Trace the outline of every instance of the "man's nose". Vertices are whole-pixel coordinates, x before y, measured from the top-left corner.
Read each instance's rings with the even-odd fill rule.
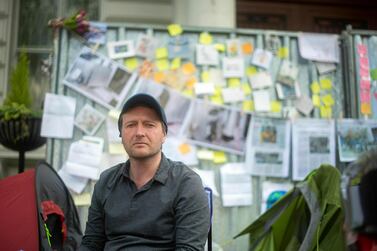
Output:
[[[143,125],[141,123],[137,125],[136,131],[136,135],[139,136],[143,136],[145,134],[145,130]]]

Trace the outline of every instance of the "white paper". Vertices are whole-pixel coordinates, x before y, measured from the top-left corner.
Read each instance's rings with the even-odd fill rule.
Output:
[[[282,84],[293,86],[296,81],[296,80],[298,73],[298,69],[297,65],[292,62],[287,60],[283,60],[280,67],[277,77],[276,81]]]
[[[215,184],[215,172],[212,170],[204,170],[196,168],[192,169],[201,177],[203,185],[206,187],[208,187],[212,189],[213,195],[218,196],[220,196]]]
[[[260,112],[269,112],[271,109],[270,99],[270,95],[269,90],[259,90],[257,91],[253,91],[253,95],[254,105],[255,111]]]
[[[303,180],[313,169],[317,168],[322,164],[326,164],[335,165],[335,127],[334,120],[312,119],[297,119],[292,122],[292,159],[293,165],[292,176],[293,180]]]
[[[60,177],[68,188],[77,193],[81,193],[84,189],[89,179],[81,177],[72,175],[67,172],[66,167],[67,166],[63,166],[58,172],[58,173]]]
[[[244,61],[243,57],[232,57],[234,58],[227,57],[223,57],[222,65],[223,73],[224,77],[227,78],[233,78],[231,77],[241,78],[244,76],[245,70]]]
[[[197,82],[194,86],[195,93],[197,96],[204,95],[210,95],[214,94],[215,90],[215,87],[213,83],[209,83]]]
[[[258,48],[256,48],[253,55],[251,63],[254,65],[261,67],[265,69],[269,69],[273,56],[272,52]]]
[[[309,116],[312,111],[314,107],[313,103],[312,102],[311,98],[306,95],[301,95],[295,102],[295,106],[297,110],[307,116]]]
[[[320,62],[316,62],[315,64],[317,68],[319,75],[327,74],[328,73],[332,72],[336,70],[336,64],[332,63],[326,63]]]
[[[288,177],[289,173],[290,140],[290,124],[289,120],[271,118],[253,117],[249,130],[247,142],[246,161],[247,165],[250,169],[250,173],[254,175],[277,177]]]
[[[259,72],[255,74],[250,76],[249,77],[249,81],[251,85],[252,88],[256,90],[259,89],[270,87],[274,84],[273,83],[270,74],[267,72]]]
[[[104,140],[102,138],[85,136],[84,135],[83,139],[72,143],[69,149],[68,156],[67,160],[65,165],[67,173],[78,176],[95,180],[98,180],[99,176],[99,166],[101,162],[103,149]]]
[[[165,141],[162,147],[162,150],[166,157],[167,157],[175,161],[180,161],[185,164],[189,166],[194,166],[199,164],[199,162],[197,158],[197,151],[196,146],[189,144],[183,139],[181,139],[174,137],[169,136]],[[179,149],[182,144],[187,144],[188,150],[190,151],[184,153]]]
[[[212,45],[207,45],[197,44],[196,47],[196,63],[199,65],[218,65],[219,63],[219,54],[215,47]]]
[[[108,54],[110,58],[115,59],[125,58],[135,56],[136,52],[135,54],[134,44],[132,40],[123,40],[121,41],[116,41],[108,42],[107,44]]]
[[[227,163],[220,168],[221,184],[221,191],[222,203],[224,207],[239,206],[247,206],[252,204],[252,194],[251,177],[248,173],[243,163]]]
[[[65,139],[72,138],[73,132],[74,122],[74,118],[76,105],[76,101],[74,98],[61,95],[46,93],[44,104],[43,115],[42,119],[41,132],[41,136],[45,137],[56,138],[60,138]]]
[[[221,91],[224,103],[234,103],[243,101],[245,98],[243,90],[240,88],[223,88]]]
[[[307,33],[300,33],[298,37],[299,49],[301,56],[306,59],[311,60],[323,62],[328,62],[339,63],[339,51],[338,40],[339,36],[331,34]]]

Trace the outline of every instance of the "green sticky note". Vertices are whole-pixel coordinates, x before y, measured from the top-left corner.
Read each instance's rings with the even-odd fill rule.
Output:
[[[370,73],[372,81],[373,80],[377,80],[377,68],[373,69],[370,69]]]

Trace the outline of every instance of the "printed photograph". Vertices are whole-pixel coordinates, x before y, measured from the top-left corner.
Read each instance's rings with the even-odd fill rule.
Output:
[[[133,43],[133,41],[129,40],[126,40],[122,41],[107,42],[108,53],[109,57],[113,59],[117,59],[130,57],[135,56],[135,51]]]
[[[147,58],[153,58],[157,43],[157,39],[154,38],[154,37],[143,34],[142,34],[140,35],[139,35],[136,43],[136,47],[135,49],[136,55]]]
[[[212,45],[207,45],[197,44],[196,47],[196,63],[199,65],[218,65],[219,63],[219,54],[215,47]]]
[[[177,136],[181,133],[182,125],[190,107],[191,99],[188,98],[179,93],[179,92],[160,84],[153,82],[152,80],[140,78],[136,87],[135,88],[136,93],[145,93],[149,94],[154,97],[158,100],[165,111],[166,116],[169,130],[168,129],[168,134]]]
[[[275,126],[271,125],[262,125],[260,132],[260,139],[261,143],[276,143],[277,141],[277,129]]]
[[[255,155],[255,163],[260,164],[277,164],[281,165],[283,162],[282,156],[278,152],[274,153],[267,152],[269,153],[263,152],[256,152]]]
[[[184,135],[189,139],[200,145],[201,145],[231,152],[238,154],[243,154],[245,150],[245,142],[247,137],[248,127],[250,121],[251,115],[247,113],[242,113],[241,111],[222,106],[212,104],[202,100],[193,101],[188,120],[184,127]]]
[[[97,53],[93,53],[91,49],[85,46],[71,65],[63,80],[63,83],[76,91],[109,109],[114,109],[119,108],[127,93],[136,80],[136,74],[132,74],[119,64],[104,56]]]
[[[75,120],[74,124],[88,135],[94,135],[95,133],[101,125],[105,118],[105,115],[104,115],[88,104],[85,104],[85,105],[80,111],[76,117]]]
[[[330,153],[329,138],[327,137],[318,137],[312,136],[310,137],[309,138],[309,150],[311,154],[326,154]]]

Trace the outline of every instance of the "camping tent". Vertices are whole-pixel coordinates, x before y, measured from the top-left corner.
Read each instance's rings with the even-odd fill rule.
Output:
[[[75,206],[68,190],[63,182],[53,168],[45,162],[40,162],[35,169],[28,170],[20,174],[8,177],[0,181],[0,208],[1,212],[0,217],[0,241],[2,250],[76,250],[80,243],[82,234],[78,216]]]
[[[287,250],[294,251],[336,250],[339,251],[346,250],[343,229],[344,215],[340,190],[340,174],[337,169],[329,165],[322,165],[317,169],[313,170],[304,181],[300,182],[255,221],[235,237],[250,233],[250,250],[257,251],[283,251]]]

